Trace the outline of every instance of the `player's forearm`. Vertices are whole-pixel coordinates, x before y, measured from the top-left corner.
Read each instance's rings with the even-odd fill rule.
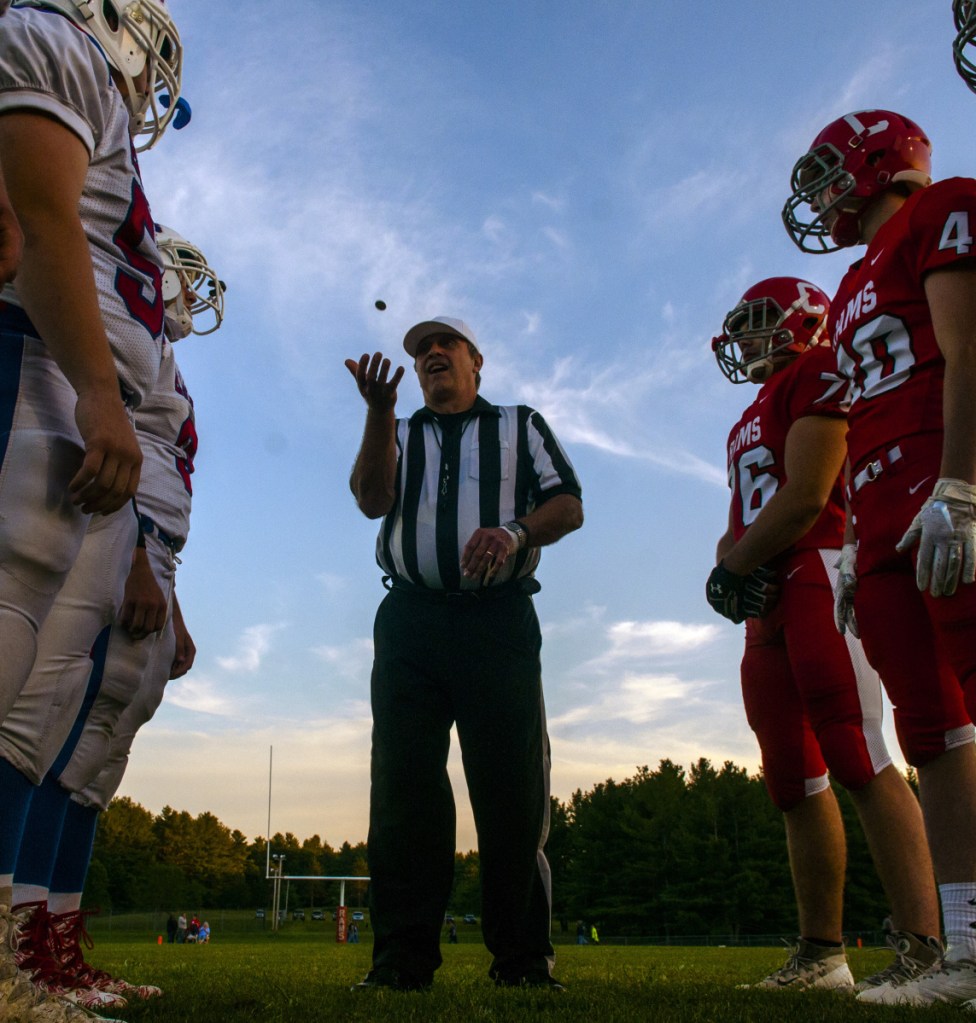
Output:
[[[396,423],[394,410],[379,412],[368,409],[363,440],[352,471],[350,486],[359,508],[369,518],[378,518],[388,513],[395,503],[396,451],[395,429]]]
[[[716,547],[716,564],[722,561],[734,545],[734,537],[731,529],[728,529],[719,540]]]
[[[545,546],[556,542],[567,534],[580,528],[584,520],[582,502],[571,494],[559,494],[539,506],[529,514],[519,519],[529,533],[529,544],[534,547]]]
[[[798,486],[792,488],[789,482],[771,498],[755,521],[740,539],[722,558],[726,569],[736,574],[745,575],[764,564],[802,538],[816,522],[824,506],[820,495]]]
[[[970,345],[960,347],[947,359],[943,393],[944,436],[940,477],[962,480],[968,483],[976,483],[976,405],[973,397],[976,393],[976,336]]]
[[[103,393],[107,398],[120,396],[117,373],[98,306],[88,242],[79,220],[65,222],[56,216],[19,214],[26,241],[17,280],[17,292],[27,314],[43,339],[50,353],[77,393]],[[52,288],[51,281],[59,284]]]

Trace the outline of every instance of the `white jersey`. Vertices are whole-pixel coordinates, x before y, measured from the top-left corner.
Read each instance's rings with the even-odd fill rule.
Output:
[[[177,551],[184,545],[188,532],[192,492],[191,477],[197,442],[193,404],[175,360],[173,346],[167,340],[164,344],[162,365],[156,387],[136,412],[135,427],[143,457],[143,462],[136,500],[140,512],[146,515],[175,542]]]
[[[135,408],[153,388],[159,371],[163,323],[162,262],[154,240],[153,220],[142,187],[129,132],[130,115],[111,76],[105,56],[92,38],[62,14],[49,10],[13,7],[5,16],[0,37],[0,114],[16,110],[41,113],[59,121],[79,138],[89,153],[89,166],[78,209],[89,244],[100,308],[125,400]],[[15,284],[6,286],[0,294],[1,300],[20,305]]]

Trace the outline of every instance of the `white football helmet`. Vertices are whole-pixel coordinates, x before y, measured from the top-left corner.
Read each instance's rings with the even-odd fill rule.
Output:
[[[223,298],[226,287],[209,266],[204,255],[197,247],[168,227],[156,224],[156,242],[162,257],[164,268],[162,287],[165,312],[165,331],[168,339],[174,342],[191,334],[204,335],[212,333],[220,327],[223,317]]]
[[[153,146],[171,121],[177,131],[190,121],[190,107],[180,96],[183,54],[179,34],[163,0],[28,0],[28,5],[54,8],[66,14],[93,36],[125,83],[123,94],[131,115],[130,131],[134,139],[144,139],[134,148],[142,152]],[[145,69],[147,79],[144,89],[137,89],[135,81]]]

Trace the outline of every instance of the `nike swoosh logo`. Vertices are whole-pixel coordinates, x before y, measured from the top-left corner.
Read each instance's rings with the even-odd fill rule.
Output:
[[[790,572],[786,575],[786,579],[788,580],[800,570],[802,567],[801,565]]]
[[[874,257],[869,260],[869,265],[874,266],[885,250],[883,249],[877,253]]]
[[[918,489],[926,483],[933,476],[929,475],[915,485],[908,488],[909,495],[914,495]]]

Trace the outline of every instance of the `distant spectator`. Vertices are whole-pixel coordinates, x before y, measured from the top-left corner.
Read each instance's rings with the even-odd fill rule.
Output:
[[[452,944],[458,944],[457,930],[456,923],[452,921],[449,928],[448,941]]]
[[[210,925],[205,919],[200,926],[197,938],[197,943],[202,944],[209,943],[210,939]]]
[[[588,943],[586,935],[586,928],[583,920],[578,920],[576,929],[577,945],[584,945]]]
[[[347,943],[359,943],[359,932],[357,922],[352,922],[348,928],[347,937]]]
[[[185,913],[181,912],[178,919],[176,935],[176,943],[183,943],[186,941],[187,931],[187,921]]]
[[[167,920],[166,926],[168,942],[173,943],[175,942],[178,930],[178,924],[175,916],[171,913],[170,913]]]
[[[599,937],[596,925],[592,923],[590,930],[590,939],[593,944],[599,944]]]
[[[195,915],[191,918],[188,929],[186,940],[191,943],[196,943],[199,936],[200,926],[200,922],[198,917]]]

